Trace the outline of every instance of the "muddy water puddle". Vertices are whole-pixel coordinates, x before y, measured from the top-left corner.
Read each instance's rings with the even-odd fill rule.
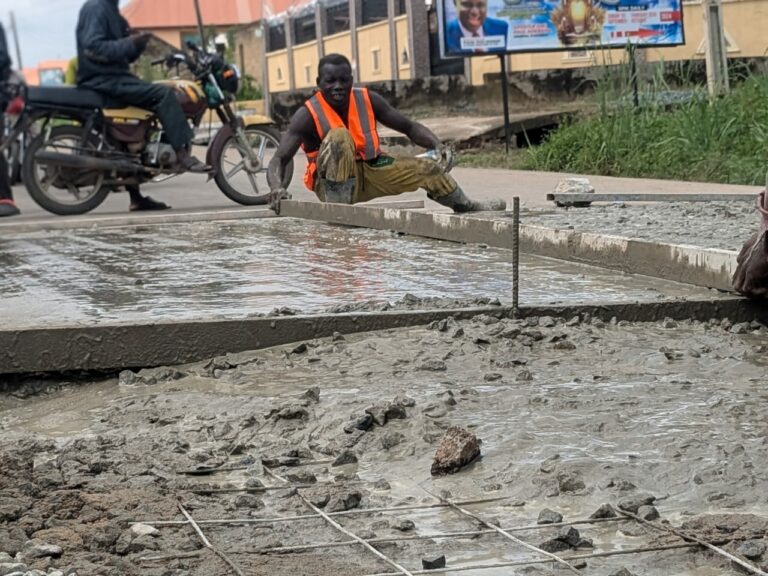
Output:
[[[410,293],[418,297],[497,298],[506,303],[511,301],[513,264],[510,251],[408,237],[372,230],[348,228],[289,219],[259,220],[230,223],[196,223],[163,226],[26,233],[11,239],[0,239],[0,290],[3,294],[4,328],[117,321],[179,320],[205,318],[241,318],[250,314],[267,313],[278,307],[291,307],[313,313],[336,305],[376,300],[395,301]],[[712,293],[685,285],[524,255],[521,265],[521,304],[650,301],[667,298],[708,296]]]

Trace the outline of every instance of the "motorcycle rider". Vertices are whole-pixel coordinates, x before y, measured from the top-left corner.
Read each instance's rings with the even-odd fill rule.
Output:
[[[0,24],[0,127],[4,126],[4,112],[9,102],[9,95],[7,90],[8,82],[11,72],[11,62],[7,47],[6,38],[2,24]],[[19,215],[21,213],[14,202],[10,183],[9,170],[5,153],[0,153],[0,217]],[[3,134],[0,130],[0,140]]]
[[[170,209],[172,207],[165,203],[154,199],[149,196],[142,195],[138,184],[125,186],[129,194],[129,211],[153,211]],[[65,76],[65,84],[72,85],[76,85],[77,81],[78,63],[78,58],[74,57],[69,61]]]
[[[133,32],[118,10],[119,0],[87,0],[80,10],[76,33],[78,58],[77,83],[79,87],[90,89],[106,96],[109,100],[124,106],[135,106],[151,110],[158,116],[170,145],[176,150],[180,171],[206,173],[210,169],[190,153],[193,132],[172,89],[162,85],[145,82],[130,73],[129,65],[138,59],[146,48],[151,35],[145,32]]]

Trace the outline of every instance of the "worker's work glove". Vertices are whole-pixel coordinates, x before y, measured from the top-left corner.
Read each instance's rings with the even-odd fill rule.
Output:
[[[454,165],[455,155],[455,150],[453,144],[447,144],[443,143],[437,151],[439,155],[437,161],[444,173],[449,173],[452,169]]]

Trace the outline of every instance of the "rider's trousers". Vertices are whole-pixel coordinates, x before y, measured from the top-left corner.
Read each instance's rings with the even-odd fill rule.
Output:
[[[173,89],[162,85],[145,82],[134,76],[127,75],[105,76],[93,78],[79,86],[90,89],[100,93],[107,97],[110,105],[134,106],[153,111],[158,117],[164,129],[167,140],[176,151],[190,143],[194,134],[177,100]]]

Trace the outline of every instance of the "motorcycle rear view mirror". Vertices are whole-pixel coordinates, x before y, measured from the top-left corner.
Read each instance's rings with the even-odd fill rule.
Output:
[[[196,43],[191,40],[187,40],[186,43],[187,48],[188,48],[194,52],[198,52],[201,50],[200,49]]]

